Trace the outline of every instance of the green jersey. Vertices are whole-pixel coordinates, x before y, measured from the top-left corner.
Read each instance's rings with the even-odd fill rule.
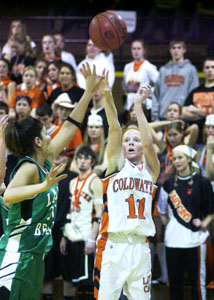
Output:
[[[34,252],[39,254],[46,253],[49,251],[52,245],[52,236],[51,234],[56,214],[58,193],[58,186],[56,185],[45,191],[35,196],[31,199],[27,199],[21,202],[10,205],[8,216],[8,223],[0,242],[0,250],[4,250],[12,252]],[[29,157],[25,157],[18,162],[11,174],[10,179],[11,180],[22,163],[27,162],[36,164],[38,168],[41,182],[45,181],[46,177],[46,173],[50,171],[51,167],[51,163],[46,160],[44,165],[45,169],[38,165],[34,160]]]
[[[3,231],[5,230],[8,220],[8,212],[9,208],[4,204],[4,201],[2,197],[0,197],[0,219],[1,217]]]

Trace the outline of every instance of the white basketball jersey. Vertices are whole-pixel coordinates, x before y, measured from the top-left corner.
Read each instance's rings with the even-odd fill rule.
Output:
[[[97,176],[95,173],[92,173],[87,179],[84,185],[80,195],[79,202],[78,206],[74,206],[75,196],[74,198],[74,193],[77,182],[77,178],[75,179],[71,189],[70,191],[71,197],[70,196],[71,204],[71,220],[79,229],[85,239],[89,238],[92,228],[92,215],[94,204],[94,197],[89,188],[91,182],[93,178]],[[77,191],[79,191],[83,183],[83,180],[79,180],[78,186],[77,187]]]
[[[126,159],[125,164],[121,171],[115,175],[108,178],[104,179],[104,214],[101,227],[101,234],[111,233],[130,234],[134,234],[144,236],[154,236],[155,232],[155,228],[152,217],[152,205],[153,191],[156,190],[156,186],[152,182],[152,176],[145,163],[140,166],[136,166]]]

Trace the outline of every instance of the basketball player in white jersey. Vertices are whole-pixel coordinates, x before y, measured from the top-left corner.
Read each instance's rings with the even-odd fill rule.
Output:
[[[152,196],[156,189],[154,185],[159,174],[159,163],[153,143],[148,123],[142,109],[142,102],[146,100],[151,93],[151,87],[147,86],[139,89],[136,95],[134,104],[137,115],[138,127],[129,128],[122,134],[113,98],[109,88],[104,88],[105,107],[109,128],[107,151],[108,155],[108,166],[103,184],[104,194],[104,211],[101,223],[100,234],[97,243],[97,248],[95,265],[94,270],[94,299],[103,300],[118,300],[122,289],[129,300],[150,300],[151,270],[151,261],[149,244],[146,237],[155,235],[155,229],[151,214]],[[118,165],[121,160],[121,150],[123,150],[125,160],[122,168]],[[143,155],[145,158],[145,163],[141,163]]]
[[[102,184],[101,180],[92,170],[96,162],[96,158],[93,150],[86,146],[81,146],[75,155],[79,176],[71,180],[69,188],[71,197],[71,213],[66,217],[71,220],[73,234],[71,234],[71,227],[67,224],[65,225],[64,236],[68,239],[62,238],[61,247],[61,252],[65,255],[63,258],[63,277],[66,287],[71,281],[78,289],[78,300],[93,300],[93,276],[94,256],[96,239],[98,234],[100,222],[103,211],[103,201],[102,197],[103,193]]]

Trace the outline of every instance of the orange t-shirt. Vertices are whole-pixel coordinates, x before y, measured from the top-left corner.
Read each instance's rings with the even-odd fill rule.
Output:
[[[9,105],[10,108],[14,108],[15,106],[15,101],[17,96],[26,95],[24,96],[29,96],[32,100],[32,108],[37,108],[40,104],[44,104],[46,102],[46,98],[44,92],[40,90],[38,86],[35,86],[32,90],[28,92],[24,90],[22,91],[17,91],[14,93],[13,94],[10,100]]]
[[[80,129],[78,129],[75,135],[71,141],[67,144],[66,149],[67,151],[71,151],[76,149],[77,147],[78,146],[83,143],[82,134]],[[54,123],[54,125],[56,125],[59,127],[52,133],[51,138],[51,139],[55,137],[53,136],[56,136],[60,130],[62,128],[63,124],[58,125],[58,121],[57,119]]]

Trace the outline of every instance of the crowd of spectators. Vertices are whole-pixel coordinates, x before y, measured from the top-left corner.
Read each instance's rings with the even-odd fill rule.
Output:
[[[183,40],[171,40],[169,45],[170,61],[159,68],[146,59],[144,41],[140,38],[132,41],[130,52],[132,60],[124,65],[123,78],[121,87],[124,109],[120,116],[121,127],[125,127],[136,122],[136,117],[133,107],[134,98],[140,86],[150,84],[153,90],[151,97],[147,99],[143,107],[151,128],[153,139],[161,165],[161,172],[157,182],[158,188],[153,205],[153,215],[156,228],[156,235],[151,241],[153,252],[158,254],[160,269],[159,278],[153,278],[153,284],[168,284],[168,278],[164,233],[167,225],[162,222],[159,204],[164,184],[176,171],[172,163],[172,150],[179,145],[187,145],[197,151],[196,160],[199,167],[198,172],[208,178],[214,190],[214,57],[207,57],[203,63],[203,72],[205,79],[203,84],[199,84],[198,70],[185,56],[187,48]],[[85,80],[80,71],[83,64],[88,63],[92,69],[95,64],[97,73],[101,76],[104,68],[109,71],[109,85],[112,90],[115,83],[115,70],[113,54],[102,51],[89,39],[86,44],[85,57],[82,61],[78,62],[72,53],[64,50],[65,46],[64,35],[58,33],[41,37],[42,50],[39,54],[37,44],[26,33],[23,23],[19,20],[14,20],[11,24],[7,42],[1,47],[0,70],[0,119],[8,113],[10,122],[15,122],[31,116],[41,121],[51,139],[60,131],[63,123],[83,95],[85,88]],[[93,167],[93,172],[103,179],[107,165],[106,145],[108,141],[108,125],[102,101],[102,92],[97,91],[92,98],[82,125],[73,139],[65,148],[61,155],[66,158],[67,170],[72,172],[72,178],[78,175],[78,169],[76,165],[75,155],[83,145],[91,148],[96,158],[96,163]],[[208,228],[207,251],[204,257],[208,262],[206,284],[208,288],[214,287],[214,263],[211,259],[214,248],[214,225],[213,221]],[[5,180],[5,184],[8,184],[10,173],[17,162],[18,158],[7,152],[7,164]],[[63,224],[66,218],[67,210],[59,203],[58,224]],[[53,289],[48,287],[46,282],[42,298],[51,300]],[[48,266],[60,263],[60,252],[58,243],[54,249],[58,248],[57,255],[54,259],[59,261],[46,262]],[[69,191],[67,191],[65,203],[69,209]],[[56,240],[60,242],[63,232],[59,230]],[[71,299],[70,294],[66,292],[64,299]],[[69,185],[62,186],[68,189]],[[60,277],[60,271],[56,275]]]

